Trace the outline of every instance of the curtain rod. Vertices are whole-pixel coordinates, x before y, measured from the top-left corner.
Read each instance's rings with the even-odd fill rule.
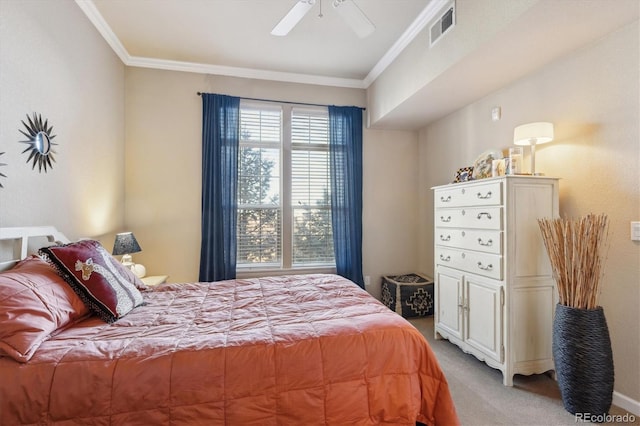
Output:
[[[258,101],[276,103],[293,104],[307,106],[311,106],[328,107],[329,105],[322,104],[308,103],[300,102],[286,101],[272,100],[268,99],[254,98],[240,97],[241,99],[254,101]],[[359,108],[364,111],[366,111],[366,108],[362,107],[354,106],[355,108]],[[197,92],[197,95],[200,96],[205,93],[201,92]]]

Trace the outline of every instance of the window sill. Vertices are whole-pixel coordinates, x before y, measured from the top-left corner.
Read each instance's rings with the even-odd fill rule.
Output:
[[[256,278],[272,276],[292,275],[303,274],[335,274],[336,270],[335,266],[319,266],[315,267],[305,267],[286,269],[269,269],[237,268],[236,273],[236,277],[241,279],[244,278]]]

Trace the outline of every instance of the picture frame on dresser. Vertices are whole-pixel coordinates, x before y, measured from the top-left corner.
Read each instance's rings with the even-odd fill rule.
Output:
[[[512,386],[514,374],[540,374],[554,370],[552,351],[552,326],[557,294],[551,268],[537,222],[542,217],[554,218],[559,216],[559,179],[551,177],[509,175],[433,187],[434,198],[434,331],[436,339],[446,339],[502,373],[504,386]]]
[[[472,179],[473,170],[473,166],[467,166],[469,167],[464,167],[457,170],[455,175],[454,178],[454,183],[460,182],[464,182],[468,181]]]

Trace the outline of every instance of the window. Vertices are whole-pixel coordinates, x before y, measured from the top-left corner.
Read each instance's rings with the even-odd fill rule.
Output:
[[[292,212],[293,244],[292,262],[294,266],[312,264],[334,264],[334,257],[331,218],[331,202],[329,172],[329,127],[327,111],[316,111],[293,109],[291,119],[291,208]]]
[[[335,265],[331,224],[329,162],[328,114],[326,109],[313,108],[246,101],[242,101],[240,107],[240,143],[239,160],[237,269],[285,269]]]

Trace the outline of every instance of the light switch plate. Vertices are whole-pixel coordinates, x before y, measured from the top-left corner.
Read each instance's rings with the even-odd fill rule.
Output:
[[[492,119],[493,121],[497,121],[501,119],[501,107],[497,106],[496,106],[492,108],[491,113]]]
[[[632,220],[630,230],[631,228],[631,240],[634,241],[640,241],[640,221],[633,221]]]

